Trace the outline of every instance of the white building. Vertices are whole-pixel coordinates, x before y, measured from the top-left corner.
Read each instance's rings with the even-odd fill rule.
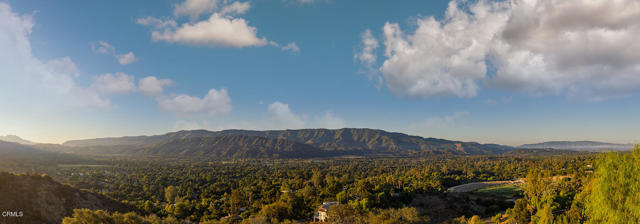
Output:
[[[320,205],[315,213],[314,211],[313,221],[316,222],[326,222],[328,218],[328,212],[331,206],[338,204],[340,203],[336,202],[324,202],[321,206]]]

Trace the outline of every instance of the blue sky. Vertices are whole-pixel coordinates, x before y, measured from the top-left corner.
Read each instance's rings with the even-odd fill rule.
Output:
[[[71,139],[111,136],[159,134],[182,129],[261,129],[367,127],[431,137],[514,145],[551,140],[595,140],[625,143],[638,142],[640,66],[639,44],[629,38],[639,33],[640,8],[632,1],[619,1],[611,7],[574,0],[568,5],[529,6],[522,2],[462,1],[398,1],[282,0],[230,1],[219,0],[157,1],[25,1],[0,1],[0,46],[7,50],[0,54],[0,79],[0,135],[15,134],[34,141],[59,143]],[[550,7],[547,11],[599,12],[613,21],[604,25],[594,21],[567,23],[551,14],[530,16],[536,7]],[[571,35],[592,34],[590,42]],[[605,10],[628,10],[617,17]],[[539,21],[537,27],[516,21]],[[617,35],[599,34],[603,29]],[[589,14],[575,13],[576,19]]]

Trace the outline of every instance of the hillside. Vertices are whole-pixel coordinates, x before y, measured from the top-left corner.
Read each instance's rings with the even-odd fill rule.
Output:
[[[31,145],[36,144],[36,143],[23,139],[15,135],[7,135],[5,136],[0,136],[0,141],[10,142],[22,144],[27,145]]]
[[[135,153],[147,155],[176,156],[206,158],[216,159],[227,158],[301,158],[322,157],[326,155],[323,151],[312,146],[285,139],[274,139],[252,136],[234,135],[236,136],[204,137],[197,137],[181,139],[174,139],[146,146],[140,149],[134,149]]]
[[[53,152],[45,151],[37,149],[33,146],[10,142],[0,141],[0,161],[7,161],[24,160],[26,159],[34,161],[34,160],[41,161],[67,160],[74,160],[78,157],[71,155]]]
[[[0,217],[0,223],[60,223],[63,217],[72,215],[74,209],[80,208],[99,209],[123,212],[134,211],[133,207],[108,198],[102,195],[78,189],[58,183],[49,177],[36,175],[18,175],[2,172],[0,176],[0,210],[22,212],[23,217]]]
[[[547,148],[558,149],[570,150],[583,151],[598,151],[621,150],[631,150],[634,146],[631,144],[619,144],[602,142],[588,141],[550,141],[548,142],[539,143],[533,144],[525,144],[518,147],[518,148],[539,149]]]
[[[410,154],[495,154],[504,152],[512,149],[512,147],[492,144],[482,144],[471,142],[452,141],[443,139],[427,138],[400,133],[388,132],[382,130],[368,129],[345,128],[332,130],[326,129],[275,130],[269,131],[239,130],[227,130],[214,132],[203,130],[171,132],[163,135],[110,138],[104,138],[68,141],[63,144],[64,146],[83,147],[109,146],[110,147],[126,145],[131,146],[141,146],[155,144],[165,141],[203,137],[238,136],[253,136],[274,139],[285,139],[313,146],[322,150],[338,152],[337,154],[367,154],[382,153],[401,154],[405,155]]]

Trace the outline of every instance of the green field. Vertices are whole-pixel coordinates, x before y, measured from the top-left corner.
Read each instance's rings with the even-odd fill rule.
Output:
[[[504,184],[506,185],[501,185],[495,186],[479,189],[473,192],[484,194],[486,194],[504,197],[511,198],[522,195],[522,194],[524,190],[524,184]]]

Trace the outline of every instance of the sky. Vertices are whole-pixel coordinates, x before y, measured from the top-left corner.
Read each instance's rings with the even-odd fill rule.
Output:
[[[640,102],[640,2],[633,0],[589,0],[431,1],[281,0],[192,0],[96,1],[0,0],[0,135],[13,134],[35,142],[61,143],[67,140],[112,136],[150,135],[182,130],[341,128],[375,128],[421,136],[512,145],[555,140],[591,140],[624,143],[639,143]]]

